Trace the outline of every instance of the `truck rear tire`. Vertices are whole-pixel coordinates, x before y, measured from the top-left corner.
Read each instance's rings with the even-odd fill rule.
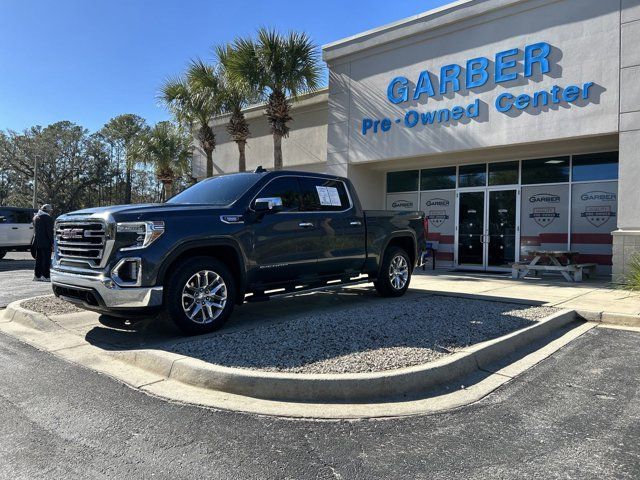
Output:
[[[194,257],[180,264],[168,280],[164,301],[166,312],[170,318],[182,332],[191,335],[197,335],[211,332],[223,326],[230,316],[234,308],[236,292],[235,279],[225,264],[217,259],[209,257]]]
[[[410,283],[412,270],[409,256],[405,250],[397,246],[392,246],[387,248],[384,255],[380,271],[380,277],[373,283],[377,291],[382,297],[398,297],[404,295]]]

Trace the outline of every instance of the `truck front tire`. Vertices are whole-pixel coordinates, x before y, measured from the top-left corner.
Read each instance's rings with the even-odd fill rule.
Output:
[[[236,292],[235,279],[225,264],[217,259],[209,257],[196,257],[187,260],[178,266],[174,273],[166,279],[165,309],[169,317],[182,332],[191,335],[196,335],[211,332],[223,326],[230,316],[234,308]]]
[[[382,262],[379,278],[373,283],[377,291],[382,297],[398,297],[404,295],[409,285],[411,279],[412,267],[409,256],[405,250],[397,246],[391,246],[386,249]]]

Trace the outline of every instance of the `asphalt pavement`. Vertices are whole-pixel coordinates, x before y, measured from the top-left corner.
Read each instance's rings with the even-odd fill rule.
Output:
[[[316,422],[256,416],[170,403],[129,388],[101,374],[83,369],[0,334],[0,479],[68,478],[117,478],[330,479],[505,479],[520,478],[633,479],[640,478],[640,393],[638,379],[640,368],[640,333],[597,327],[479,402],[454,411],[427,416],[381,420]]]
[[[0,259],[0,308],[4,308],[11,302],[39,295],[43,295],[52,294],[51,283],[35,282],[33,280],[35,262],[29,252],[10,252],[2,259]]]

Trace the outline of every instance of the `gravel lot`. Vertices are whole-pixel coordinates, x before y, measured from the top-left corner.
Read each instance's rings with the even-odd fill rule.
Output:
[[[220,334],[201,339],[193,339],[173,345],[172,351],[221,365],[278,372],[317,373],[349,373],[382,371],[420,364],[435,360],[470,345],[500,336],[525,327],[557,311],[557,309],[450,297],[425,295],[395,299],[371,298],[369,302],[351,307],[330,308],[291,315],[283,322],[261,326],[248,330]]]
[[[29,299],[22,302],[20,305],[24,308],[40,313],[51,316],[52,315],[59,315],[84,311],[70,303],[59,299],[53,295],[49,295]]]

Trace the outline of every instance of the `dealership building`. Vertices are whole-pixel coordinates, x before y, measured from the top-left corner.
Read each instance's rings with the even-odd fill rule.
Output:
[[[350,178],[358,191],[365,209],[423,210],[427,216],[439,266],[484,270],[501,270],[539,250],[577,251],[581,263],[597,263],[599,273],[620,278],[630,257],[640,250],[640,0],[464,0],[323,46],[323,57],[329,69],[329,88],[302,97],[294,104],[291,135],[283,141],[284,168],[313,172],[326,172]],[[252,135],[247,144],[247,169],[273,164],[273,144],[261,105],[246,110]],[[213,159],[218,173],[232,173],[238,169],[237,147],[225,131],[226,117],[214,118],[218,142]],[[202,177],[205,170],[204,156],[197,153],[193,175]]]

